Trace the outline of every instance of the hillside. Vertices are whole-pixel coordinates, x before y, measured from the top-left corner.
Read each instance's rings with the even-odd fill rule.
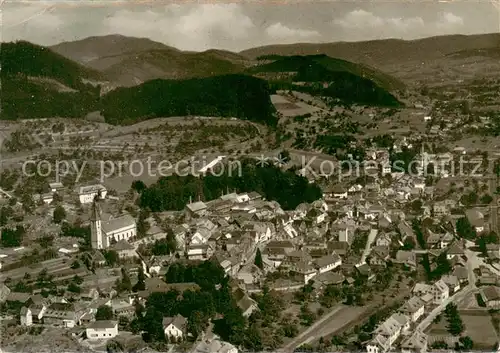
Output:
[[[270,98],[270,90],[266,81],[249,76],[239,75],[224,75],[215,77],[181,80],[153,80],[134,87],[117,89],[102,97],[99,106],[101,111],[107,122],[114,124],[125,124],[156,117],[183,116],[192,115],[230,117],[235,117],[263,123],[272,126],[276,125],[277,119]]]
[[[0,56],[2,87],[0,95],[2,103],[1,119],[39,118],[59,116],[64,117],[79,117],[85,115],[95,103],[99,96],[99,88],[82,82],[82,79],[95,80],[102,80],[102,74],[82,66],[46,48],[26,42],[22,41],[13,43],[2,43]]]
[[[286,45],[272,45],[253,48],[240,52],[241,55],[254,59],[264,55],[306,55],[325,54],[332,57],[359,63],[363,63],[377,68],[381,68],[387,65],[416,60],[431,60],[443,57],[448,54],[465,50],[483,49],[500,47],[500,34],[470,35],[454,35],[433,37],[410,41],[391,39],[355,42],[317,43],[319,44],[301,43]]]
[[[1,73],[2,79],[18,75],[38,77],[45,77],[53,79],[71,88],[78,89],[83,87],[82,78],[98,80],[102,79],[102,75],[96,71],[85,67],[47,48],[24,41],[20,41],[13,43],[2,43],[0,53]]]
[[[405,85],[401,82],[376,70],[361,65],[338,59],[331,58],[325,55],[313,55],[309,56],[287,56],[283,57],[273,56],[264,58],[275,60],[252,68],[248,72],[258,75],[264,74],[270,81],[275,83],[283,89],[292,89],[319,95],[328,96],[349,103],[355,103],[385,106],[396,106],[400,104],[391,92],[405,90]]]
[[[153,79],[182,79],[211,76],[241,72],[244,69],[242,63],[236,63],[226,59],[218,53],[214,52],[193,53],[189,52],[182,52],[175,50],[165,49],[163,50],[151,50],[132,55],[122,55],[118,57],[103,57],[89,63],[89,66],[96,67],[106,67],[102,71],[106,76],[114,82],[122,86],[132,86]]]

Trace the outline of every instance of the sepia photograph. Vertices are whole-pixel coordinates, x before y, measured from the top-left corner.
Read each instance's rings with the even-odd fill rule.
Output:
[[[25,1],[3,0],[0,9],[0,353],[131,353],[364,352],[369,353],[486,352],[500,353],[500,231],[498,223],[500,184],[500,0],[269,0],[213,1],[153,0]]]

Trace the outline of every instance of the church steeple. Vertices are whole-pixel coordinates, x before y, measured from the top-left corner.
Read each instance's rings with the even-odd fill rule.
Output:
[[[91,221],[91,242],[92,248],[97,249],[103,249],[103,239],[101,219],[101,214],[102,212],[98,201],[94,200],[92,207],[92,211],[90,219]]]

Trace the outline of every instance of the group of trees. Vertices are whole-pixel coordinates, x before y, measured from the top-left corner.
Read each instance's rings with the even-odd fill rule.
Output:
[[[1,243],[2,247],[17,247],[21,245],[25,234],[26,233],[24,227],[20,226],[20,225],[13,229],[9,228],[5,228],[1,230]]]
[[[500,244],[500,237],[494,232],[488,232],[490,233],[482,234],[477,237],[475,242],[484,256],[488,256],[487,245],[490,244]]]
[[[428,281],[432,281],[438,279],[452,271],[452,267],[447,257],[447,253],[442,251],[435,260],[435,266],[434,270],[431,269],[431,265],[428,253],[424,254],[423,253],[421,263],[426,273]]]
[[[459,237],[469,240],[475,240],[477,236],[477,234],[474,228],[470,222],[467,217],[460,217],[456,222],[456,232]]]
[[[464,325],[457,308],[456,304],[452,303],[451,303],[449,304],[448,304],[445,310],[445,315],[447,319],[448,323],[448,330],[452,335],[456,336],[461,334],[464,330]]]
[[[298,204],[305,202],[310,203],[320,198],[322,194],[320,188],[315,184],[309,184],[307,179],[290,171],[283,171],[278,167],[271,165],[264,166],[256,165],[255,160],[248,159],[241,161],[241,173],[234,166],[228,165],[221,176],[217,176],[210,173],[205,176],[197,177],[191,175],[187,176],[174,175],[162,178],[155,184],[143,190],[140,199],[141,208],[148,208],[155,212],[167,210],[182,210],[190,200],[196,200],[200,198],[207,201],[218,198],[229,189],[244,192],[256,191],[263,195],[267,200],[275,200],[285,209],[295,209]]]
[[[212,77],[183,80],[152,80],[138,86],[117,89],[102,97],[99,104],[102,112],[107,122],[117,124],[132,123],[145,118],[198,115],[203,116],[236,117],[275,126],[277,122],[274,108],[270,100],[270,90],[266,81],[258,78],[242,75],[224,75]]]

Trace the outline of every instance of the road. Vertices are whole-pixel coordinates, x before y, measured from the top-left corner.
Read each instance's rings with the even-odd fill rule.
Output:
[[[493,199],[490,205],[491,228],[491,230],[498,234],[498,207],[497,209],[498,201],[498,195],[496,194],[497,186],[497,177],[489,179],[489,193],[492,197]]]
[[[371,230],[368,237],[360,262],[360,264],[364,264],[366,262],[366,258],[367,258],[371,251],[371,247],[378,233],[378,230],[376,229],[371,229]]]
[[[432,310],[432,311],[423,321],[419,323],[415,330],[415,331],[419,331],[424,332],[425,330],[434,320],[446,307],[449,303],[458,303],[477,290],[474,285],[469,284],[469,285],[465,287],[457,293],[452,296],[448,298],[441,304]]]
[[[484,266],[497,275],[500,276],[500,270],[497,269],[490,264],[486,263],[483,258],[479,257],[477,253],[465,248],[464,252],[468,259],[468,262],[471,262],[473,268],[478,268],[482,266]]]
[[[278,351],[278,353],[293,352],[295,348],[301,345],[304,341],[308,340],[310,336],[316,332],[331,318],[340,312],[346,309],[346,306],[342,304],[338,304],[337,306],[332,309],[332,310],[319,320],[303,332],[296,337],[290,342]]]

